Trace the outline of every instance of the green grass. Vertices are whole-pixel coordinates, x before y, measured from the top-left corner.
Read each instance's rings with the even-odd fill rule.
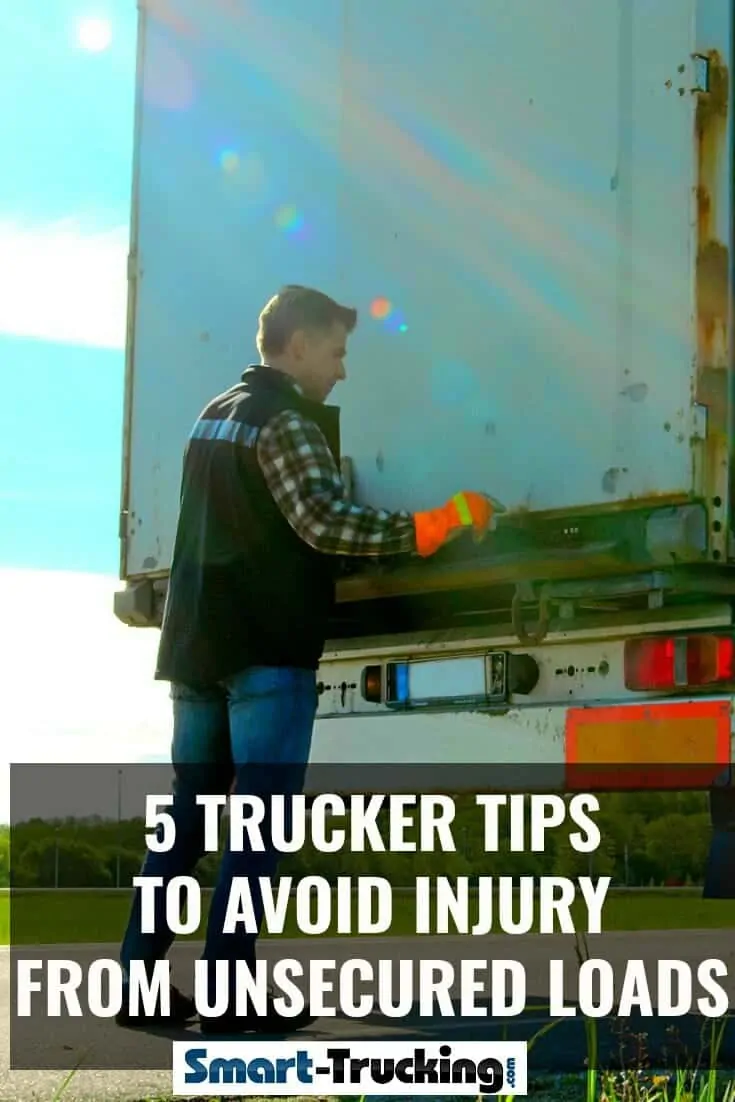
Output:
[[[13,940],[15,944],[47,944],[116,942],[120,938],[128,916],[131,895],[124,891],[73,892],[64,890],[45,892],[29,890],[13,896]],[[735,901],[703,900],[696,894],[671,889],[665,892],[609,893],[603,912],[603,930],[620,931],[711,928],[716,930],[735,926]],[[393,922],[388,934],[392,936],[412,935],[414,931],[413,897],[397,894],[394,899]],[[9,893],[1,893],[0,898],[0,945],[10,942]],[[202,923],[192,938],[201,939],[204,934],[210,894],[203,893]],[[301,937],[291,913],[283,937]],[[572,909],[576,924],[582,929],[585,913],[583,905]],[[337,932],[332,929],[325,936]]]
[[[732,1081],[721,1080],[715,1094],[704,1087],[699,1093],[685,1086],[677,1091],[676,1084],[667,1086],[652,1084],[650,1088],[643,1085],[638,1087],[638,1094],[629,1084],[620,1095],[608,1086],[604,1093],[592,1095],[592,1099],[608,1102],[735,1102]],[[539,1102],[579,1102],[583,1099],[587,1102],[591,1101],[584,1084],[580,1085],[576,1080],[569,1083],[555,1084],[529,1094]],[[354,1096],[325,1096],[323,1102],[354,1102]],[[314,1102],[313,1096],[293,1096],[288,1102]],[[174,1102],[170,1097],[142,1099],[138,1102]],[[222,1102],[222,1095],[203,1098],[201,1102]],[[272,1102],[274,1095],[260,1098],[253,1098],[250,1102]],[[357,1102],[366,1102],[361,1097]],[[481,1097],[474,1102],[480,1102]]]
[[[608,1084],[600,1088],[600,1093],[589,1094],[583,1081],[570,1077],[568,1081],[542,1084],[528,1096],[541,1102],[606,1102],[735,1102],[735,1081],[722,1078],[712,1087],[707,1084],[694,1085],[671,1083],[641,1082],[635,1083],[632,1078],[625,1082],[621,1091]],[[320,1100],[312,1096],[292,1096],[288,1102],[354,1102],[354,1096],[334,1096],[325,1096]],[[136,1102],[174,1102],[171,1095],[143,1098]],[[223,1095],[203,1097],[200,1102],[222,1102]],[[271,1102],[275,1096],[252,1097],[251,1102]],[[62,1093],[52,1097],[51,1102],[61,1102]],[[357,1102],[366,1102],[365,1098],[359,1098]],[[484,1095],[474,1101],[480,1102]]]

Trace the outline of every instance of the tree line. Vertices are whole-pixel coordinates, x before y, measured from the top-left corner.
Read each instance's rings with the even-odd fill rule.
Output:
[[[295,876],[318,875],[334,880],[339,876],[378,875],[387,877],[394,886],[411,885],[417,876],[544,875],[609,875],[620,885],[702,884],[711,836],[707,792],[637,792],[604,794],[600,798],[601,812],[595,817],[602,834],[602,843],[593,855],[578,854],[569,842],[569,833],[577,829],[572,825],[547,833],[545,852],[511,852],[506,839],[498,852],[485,852],[483,815],[471,795],[456,798],[457,812],[452,828],[457,847],[456,853],[432,852],[395,853],[367,851],[355,854],[346,849],[334,854],[321,853],[308,843],[300,852],[283,856],[279,872]],[[0,829],[0,885],[13,887],[108,888],[131,886],[132,877],[139,873],[146,852],[145,825],[142,819],[69,818],[61,820],[35,819]],[[195,870],[204,887],[215,885],[221,854],[205,854]],[[223,820],[222,842],[228,824]],[[384,816],[378,823],[385,828]]]

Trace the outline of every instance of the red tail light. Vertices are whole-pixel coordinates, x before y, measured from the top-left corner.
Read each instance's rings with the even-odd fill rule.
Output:
[[[702,635],[640,638],[625,643],[624,664],[625,686],[634,691],[650,691],[695,688],[728,684],[735,681],[735,640],[730,636],[711,635]]]

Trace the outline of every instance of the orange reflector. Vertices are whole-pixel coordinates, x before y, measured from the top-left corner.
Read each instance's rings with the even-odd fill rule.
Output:
[[[677,789],[709,787],[730,763],[731,721],[731,701],[695,701],[666,704],[645,704],[569,709],[566,718],[565,751],[568,788],[589,790],[654,788],[673,788]]]
[[[364,667],[362,674],[361,692],[366,701],[379,704],[382,700],[383,667],[378,665]]]

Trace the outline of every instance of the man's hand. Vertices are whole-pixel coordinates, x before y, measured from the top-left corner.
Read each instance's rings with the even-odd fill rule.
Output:
[[[496,514],[504,511],[504,507],[492,497],[471,491],[464,491],[456,494],[442,506],[433,510],[415,513],[414,520],[416,535],[417,553],[423,557],[428,557],[466,530],[472,529],[474,541],[479,544],[493,525]]]

